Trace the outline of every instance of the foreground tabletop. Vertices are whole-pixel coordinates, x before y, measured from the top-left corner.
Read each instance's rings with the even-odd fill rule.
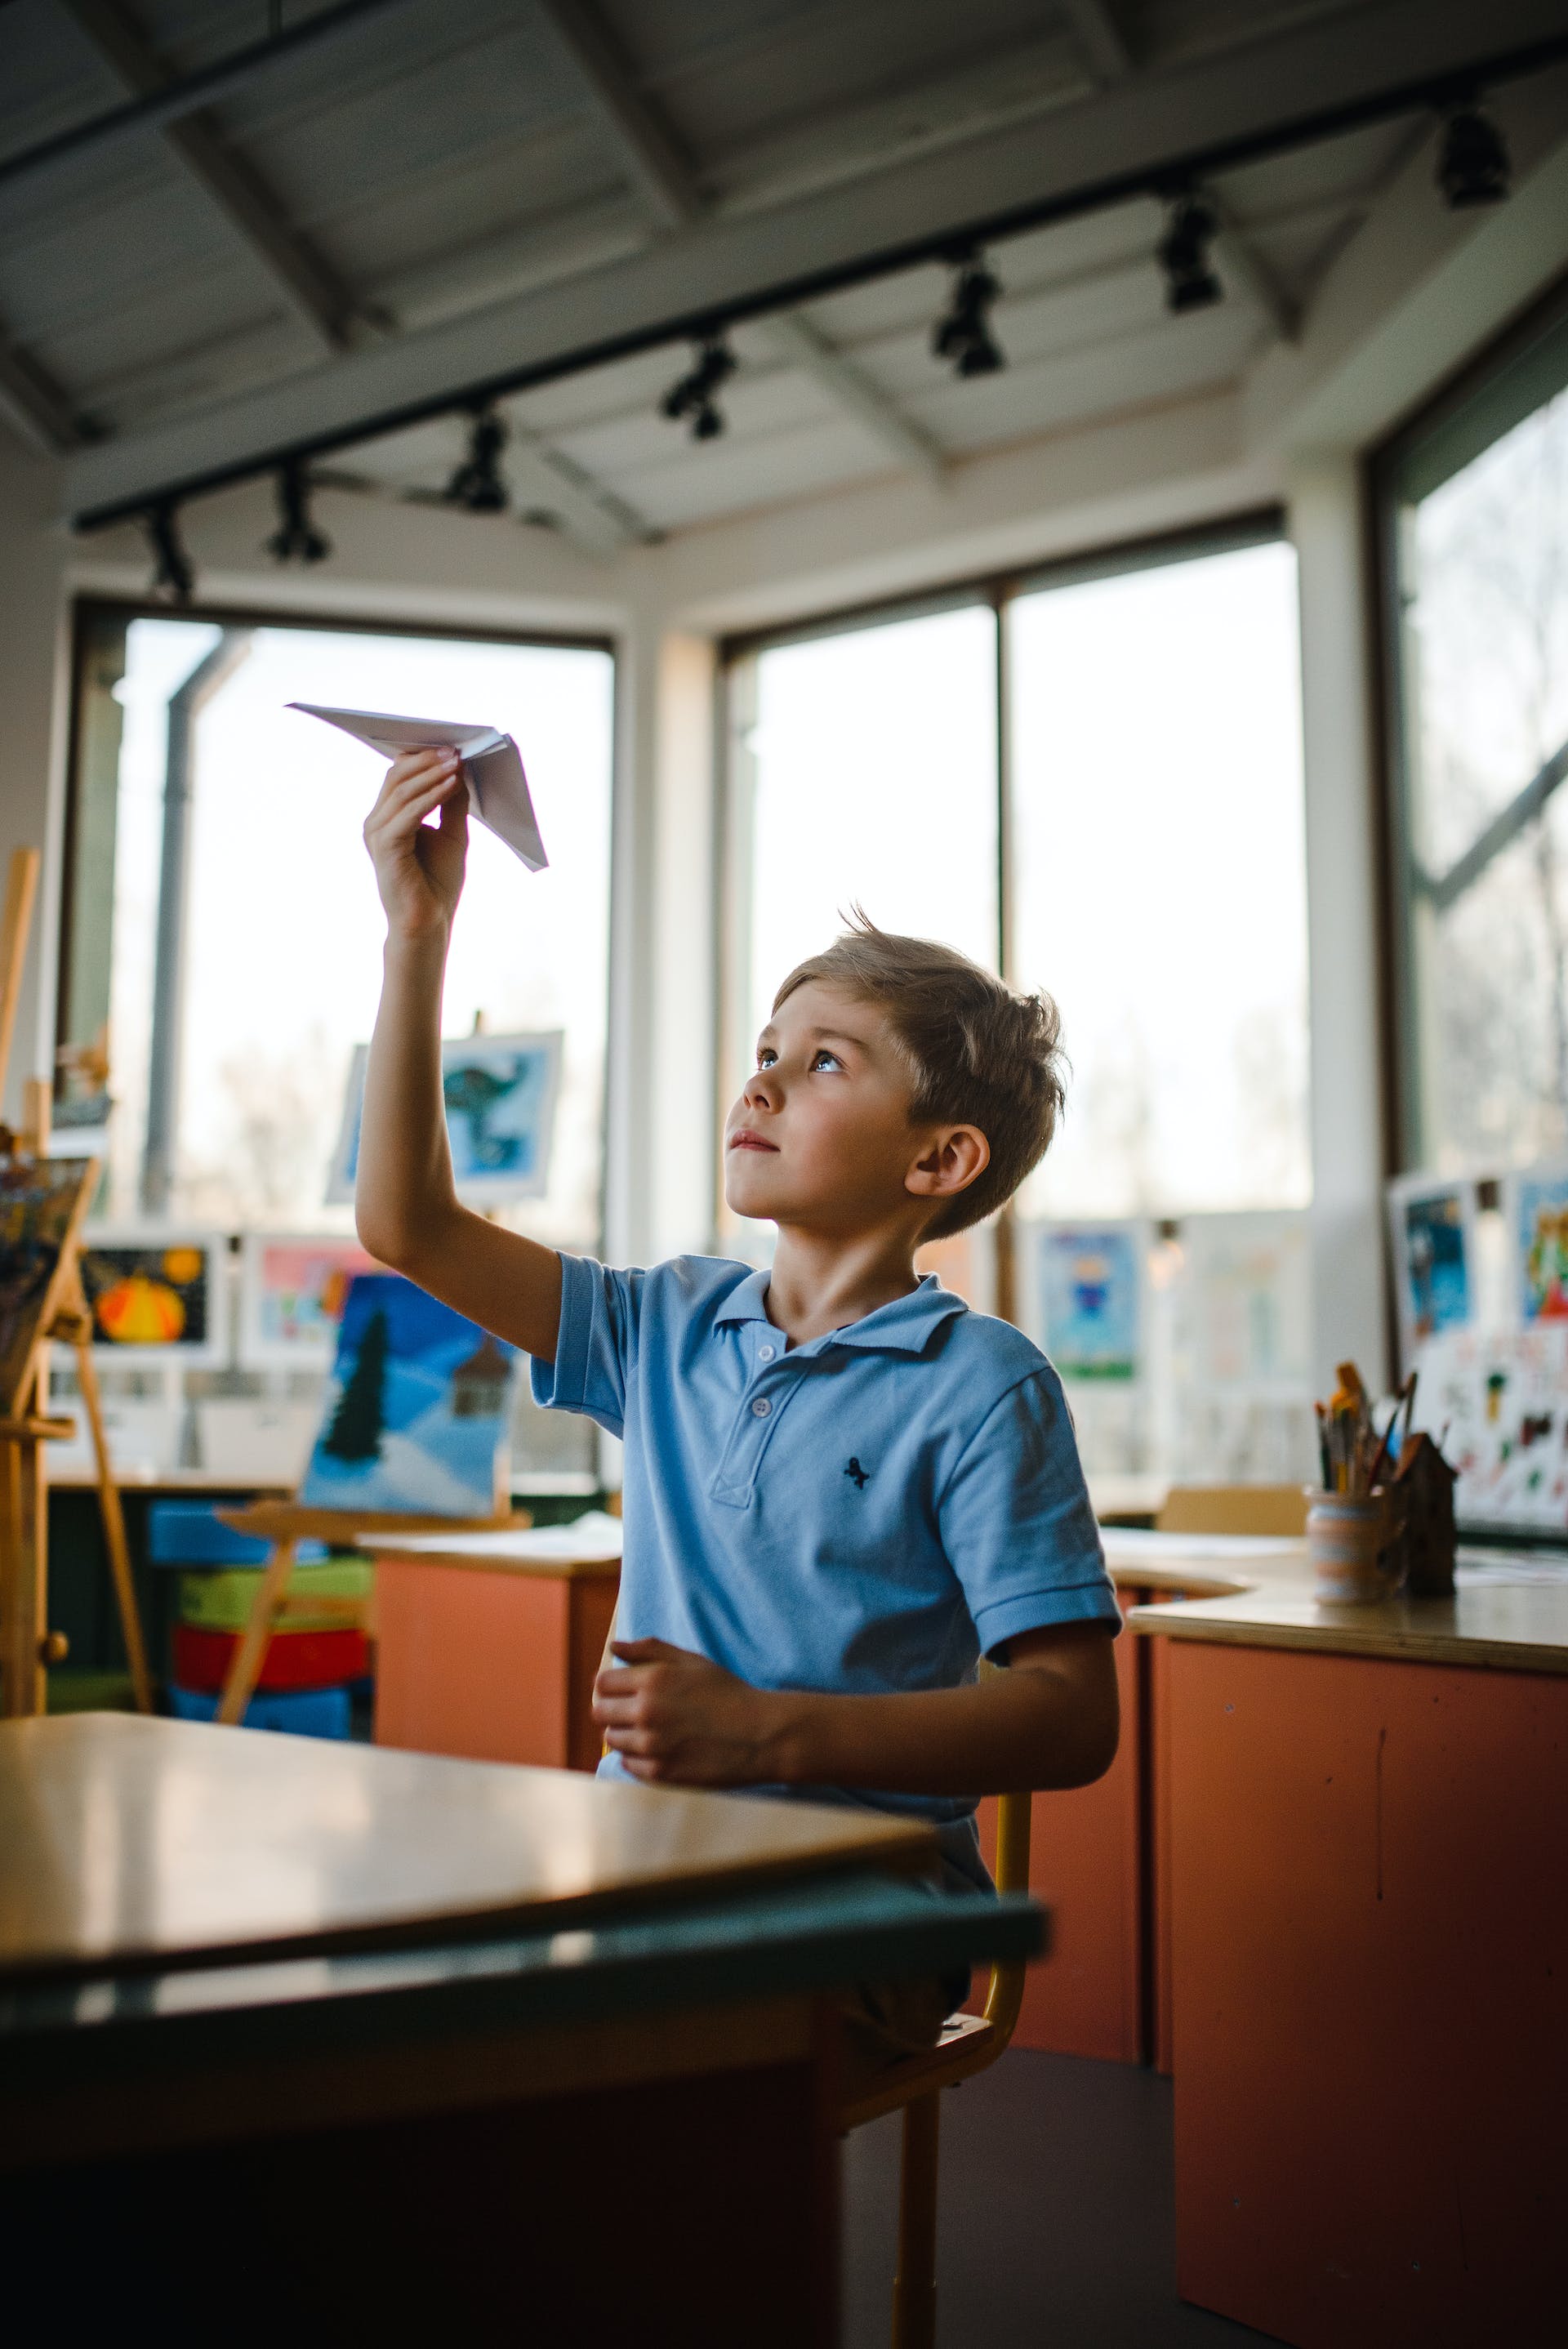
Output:
[[[0,1979],[378,1946],[414,1945],[445,1934],[550,1929],[707,1892],[871,1867],[919,1872],[934,1855],[932,1831],[875,1812],[607,1784],[576,1773],[519,1768],[120,1714],[89,1714],[0,1723]]]

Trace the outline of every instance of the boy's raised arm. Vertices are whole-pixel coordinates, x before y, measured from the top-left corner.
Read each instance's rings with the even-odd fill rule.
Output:
[[[472,1214],[456,1197],[442,1096],[440,1039],[442,987],[451,925],[464,878],[468,823],[466,786],[455,750],[420,750],[396,760],[364,829],[387,922],[382,997],[368,1058],[356,1187],[356,1221],[361,1242],[373,1255],[470,1319],[532,1355],[552,1359],[558,1338],[562,1274],[558,1253]],[[438,808],[438,828],[424,823]]]

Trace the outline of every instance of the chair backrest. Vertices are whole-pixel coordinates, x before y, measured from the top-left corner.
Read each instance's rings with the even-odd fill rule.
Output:
[[[1174,1533],[1304,1537],[1307,1503],[1301,1485],[1173,1485],[1155,1519],[1157,1531]]]

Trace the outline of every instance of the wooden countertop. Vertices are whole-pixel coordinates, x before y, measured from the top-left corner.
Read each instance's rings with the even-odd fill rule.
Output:
[[[930,1828],[876,1812],[610,1784],[580,1774],[493,1764],[124,1714],[92,1713],[0,1723],[0,1980],[426,1942],[468,1933],[549,1929],[749,1884],[878,1866],[919,1871],[935,1852]]]
[[[1365,1605],[1326,1604],[1315,1599],[1303,1545],[1270,1572],[1246,1573],[1243,1561],[1215,1557],[1212,1570],[1235,1576],[1218,1594],[1134,1607],[1126,1619],[1134,1632],[1152,1636],[1526,1672],[1568,1673],[1568,1568],[1500,1560],[1467,1563],[1462,1551],[1456,1594],[1447,1599],[1397,1598]],[[1121,1578],[1158,1588],[1141,1574]],[[1200,1588],[1196,1578],[1184,1581],[1188,1591]]]
[[[621,1569],[620,1528],[587,1547],[571,1526],[471,1534],[397,1535],[383,1532],[356,1536],[356,1547],[385,1563],[423,1564],[562,1579],[617,1577]]]

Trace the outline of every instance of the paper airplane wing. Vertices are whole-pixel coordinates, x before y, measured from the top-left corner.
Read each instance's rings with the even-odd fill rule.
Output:
[[[504,735],[497,744],[466,761],[472,796],[478,799],[477,812],[481,821],[516,854],[531,872],[545,868],[549,861],[542,841],[521,756],[511,737]]]
[[[389,760],[410,749],[449,746],[463,754],[471,812],[513,851],[531,872],[548,865],[520,752],[512,738],[490,726],[416,719],[389,714],[292,702],[288,706],[346,732]]]

